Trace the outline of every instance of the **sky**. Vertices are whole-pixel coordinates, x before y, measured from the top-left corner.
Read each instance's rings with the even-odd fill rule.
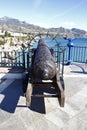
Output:
[[[70,29],[75,27],[76,28],[83,29],[87,31],[87,0],[0,0],[0,18],[6,16],[18,19],[21,21],[25,21],[31,24],[38,25],[42,27],[49,28],[55,27],[53,28],[64,27]]]

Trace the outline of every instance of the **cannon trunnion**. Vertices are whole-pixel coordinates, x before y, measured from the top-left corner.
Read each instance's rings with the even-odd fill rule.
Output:
[[[26,105],[29,106],[30,106],[31,102],[31,97],[57,97],[59,101],[59,103],[61,107],[64,107],[65,98],[64,91],[64,84],[61,84],[60,76],[59,71],[55,63],[55,59],[53,55],[54,55],[52,50],[51,52],[50,50],[41,38],[38,43],[38,45],[36,49],[32,53],[32,62],[31,66],[29,70],[29,75],[27,88],[25,93],[26,99]],[[36,93],[38,94],[33,94],[33,89],[38,88],[38,89],[40,88],[44,88],[42,87],[47,88],[45,87],[53,88],[55,89],[55,93],[53,95],[53,93],[46,95],[40,94]]]

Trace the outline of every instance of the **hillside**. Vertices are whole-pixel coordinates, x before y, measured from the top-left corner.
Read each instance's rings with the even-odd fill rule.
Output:
[[[56,28],[51,28],[47,29],[42,27],[27,23],[28,22],[17,20],[19,19],[11,18],[10,18],[6,16],[1,18],[0,19],[0,30],[2,30],[3,32],[3,30],[15,32],[30,33],[34,32],[38,32],[42,33],[50,31],[48,32],[52,33],[56,33],[60,35],[58,36],[62,36],[66,34],[70,36],[77,37],[87,37],[86,33],[87,35],[87,32],[85,30],[77,29],[78,28],[67,29],[62,27]]]

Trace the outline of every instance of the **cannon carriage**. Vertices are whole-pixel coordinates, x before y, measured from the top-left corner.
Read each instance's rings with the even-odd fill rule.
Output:
[[[32,55],[31,60],[32,58],[31,65],[29,68],[29,72],[27,77],[28,81],[27,86],[25,93],[26,101],[26,105],[29,106],[31,105],[31,98],[33,97],[37,98],[40,97],[38,98],[45,97],[57,97],[59,101],[60,107],[64,107],[65,98],[64,89],[64,85],[63,78],[60,77],[59,70],[55,62],[54,52],[53,49],[49,49],[47,45],[45,44],[44,40],[41,39],[38,41],[38,45],[36,49],[32,49]],[[47,89],[45,88],[51,89],[51,92],[52,93],[47,94],[33,93],[33,92],[35,88],[39,88],[37,89],[40,90],[40,88],[44,88]],[[53,92],[52,91],[54,91],[55,89],[55,93]]]

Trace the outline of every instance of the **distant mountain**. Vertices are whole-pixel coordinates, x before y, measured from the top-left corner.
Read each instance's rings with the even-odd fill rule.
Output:
[[[42,33],[50,31],[48,32],[51,33],[58,33],[60,37],[65,35],[66,33],[68,36],[79,37],[87,37],[87,32],[85,30],[77,29],[78,28],[67,29],[62,27],[56,28],[51,28],[47,29],[42,27],[27,23],[28,22],[17,20],[19,19],[11,18],[6,16],[1,18],[0,19],[0,30],[4,31],[3,30],[15,32],[30,33],[34,32],[38,32]]]
[[[51,28],[49,30],[48,28],[49,32],[55,33],[55,32],[59,34],[61,35],[59,36],[64,36],[66,33],[68,36],[75,37],[87,37],[87,32],[84,30],[78,29],[76,28],[68,29],[61,27],[57,28]]]
[[[30,32],[35,32],[44,31],[47,29],[43,28],[42,28],[38,26],[31,24],[28,23],[24,21],[20,21],[20,20],[14,18],[10,18],[6,16],[1,18],[0,19],[0,28],[1,30],[5,30],[15,32],[21,32],[25,33]]]

